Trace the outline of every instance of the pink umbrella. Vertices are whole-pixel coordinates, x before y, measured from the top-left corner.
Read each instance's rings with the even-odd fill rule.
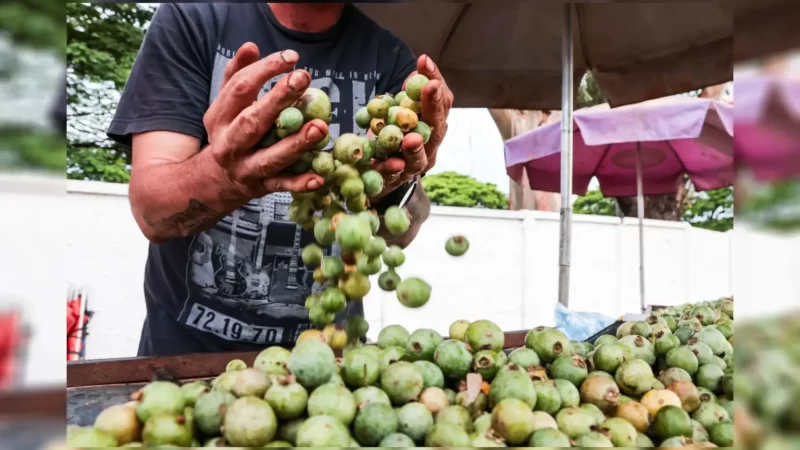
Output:
[[[737,166],[748,167],[757,180],[766,182],[786,180],[800,175],[800,79],[789,79],[767,76],[736,77],[734,84],[736,95],[734,148]]]
[[[682,97],[669,97],[611,109],[608,105],[600,105],[576,111],[573,116],[573,170],[572,191],[579,195],[584,195],[592,178],[597,177],[604,195],[613,197],[638,196],[640,254],[640,300],[644,311],[643,195],[673,194],[685,173],[689,176],[698,190],[710,190],[732,185],[734,177],[733,162],[733,106],[709,99]],[[512,179],[519,181],[526,170],[531,189],[558,193],[561,188],[561,122],[554,122],[506,141],[505,152],[507,172]]]

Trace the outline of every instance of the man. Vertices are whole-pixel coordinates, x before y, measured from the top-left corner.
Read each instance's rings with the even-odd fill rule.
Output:
[[[407,207],[414,219],[407,234],[389,239],[389,243],[404,246],[412,240],[429,213],[429,202],[416,180],[432,167],[447,127],[446,119],[454,98],[433,61],[424,55],[415,60],[407,46],[349,4],[240,4],[215,2],[206,4],[161,4],[152,20],[108,132],[111,138],[132,146],[133,160],[129,193],[133,216],[150,243],[144,286],[147,311],[138,354],[162,355],[212,351],[253,350],[276,344],[292,344],[302,331],[310,327],[304,298],[321,287],[313,284],[312,272],[299,261],[299,252],[314,236],[289,221],[286,214],[291,193],[318,189],[324,182],[317,174],[285,175],[282,171],[329,133],[333,140],[345,132],[362,132],[354,123],[355,112],[376,94],[401,91],[405,80],[417,71],[431,78],[422,94],[423,115],[434,131],[424,147],[421,136],[411,133],[402,141],[404,157],[373,164],[384,175],[386,188],[372,204],[379,213],[411,192]],[[326,90],[333,104],[332,124],[316,120],[269,148],[252,150],[283,109],[293,104],[309,86]],[[358,302],[347,313],[364,314]]]

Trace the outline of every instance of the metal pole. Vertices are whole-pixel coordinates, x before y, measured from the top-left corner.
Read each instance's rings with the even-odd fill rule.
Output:
[[[565,307],[569,306],[569,297],[571,254],[572,209],[571,202],[572,198],[573,109],[573,45],[572,41],[573,31],[573,10],[571,4],[567,3],[564,7],[564,20],[562,32],[562,109],[561,132],[561,194],[560,227],[559,284],[559,302]]]
[[[640,304],[642,313],[646,310],[645,291],[644,253],[644,238],[643,240],[644,230],[643,224],[644,216],[644,206],[643,183],[641,152],[641,143],[637,141],[637,156],[636,160],[637,182],[637,213],[639,221],[639,278]]]

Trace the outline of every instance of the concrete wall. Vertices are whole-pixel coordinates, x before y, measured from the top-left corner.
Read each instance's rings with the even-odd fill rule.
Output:
[[[394,295],[375,288],[364,301],[373,339],[383,326],[398,322],[410,328],[430,327],[444,333],[454,319],[490,318],[506,330],[553,324],[553,309],[557,300],[558,274],[558,214],[529,211],[498,211],[437,207],[413,244],[407,250],[406,264],[398,271],[404,276],[421,276],[433,285],[433,297],[426,307],[413,311],[400,306]],[[147,244],[131,217],[126,195],[128,186],[69,181],[67,198],[53,199],[64,213],[58,224],[67,241],[67,262],[63,268],[70,282],[89,285],[90,308],[95,311],[87,344],[87,356],[92,359],[135,355],[144,312],[142,283]],[[730,235],[702,230],[680,223],[646,221],[645,238],[648,303],[671,304],[708,299],[731,294]],[[574,310],[597,311],[613,316],[638,310],[638,265],[637,222],[592,216],[574,216],[571,305]],[[464,258],[452,258],[443,251],[444,240],[456,232],[470,237],[471,249]]]

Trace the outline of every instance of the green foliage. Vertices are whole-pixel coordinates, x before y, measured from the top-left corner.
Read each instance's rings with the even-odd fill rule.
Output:
[[[36,168],[42,170],[63,173],[65,166],[65,143],[62,137],[56,134],[22,127],[0,129],[0,169]]]
[[[615,198],[605,197],[599,189],[595,189],[587,192],[587,194],[576,199],[573,205],[573,212],[577,214],[583,214],[609,216],[616,216],[616,202]]]
[[[684,211],[682,219],[698,227],[718,231],[727,231],[733,229],[733,188],[730,187],[693,194],[690,198],[688,207]]]
[[[508,199],[494,184],[481,182],[471,177],[450,171],[426,176],[422,179],[422,185],[432,204],[445,206],[474,207],[493,209],[508,209]]]
[[[579,86],[579,89],[575,100],[576,104],[576,109],[607,103],[607,100],[593,76],[591,72],[586,72]]]
[[[7,33],[14,43],[38,49],[54,50],[60,53],[64,53],[64,2],[56,0],[29,0],[24,2],[18,1],[3,1],[0,5],[0,29]]]
[[[741,218],[746,221],[768,230],[779,232],[796,232],[800,227],[800,181],[792,179],[767,185],[757,185],[747,190],[747,195],[742,203]]]
[[[144,36],[146,28],[155,10],[151,5],[131,3],[107,3],[99,4],[67,3],[67,44],[66,57],[68,73],[68,137],[67,174],[68,178],[124,183],[129,182],[130,156],[105,137],[105,130],[113,113],[119,93],[123,89]]]

